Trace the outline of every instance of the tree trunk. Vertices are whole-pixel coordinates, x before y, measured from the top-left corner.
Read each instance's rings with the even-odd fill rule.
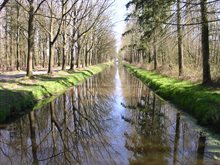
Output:
[[[53,13],[51,13],[50,27],[49,42],[49,61],[48,70],[48,74],[53,74],[53,68],[52,68],[54,64],[54,55],[53,44],[54,46],[53,39],[54,36],[53,31],[54,20],[53,17]]]
[[[74,47],[74,43],[72,43],[71,47],[71,51],[70,64],[70,70],[74,70],[74,51],[75,51]]]
[[[151,61],[151,49],[149,47],[148,54],[148,63],[152,62]]]
[[[156,37],[154,37],[153,49],[154,57],[154,70],[158,69],[157,68],[157,52],[156,48],[157,50],[156,45]]]
[[[85,66],[85,55],[86,49],[87,48],[82,48],[81,52],[82,52],[81,56],[82,54],[81,64],[82,62],[82,68],[86,67]],[[86,47],[86,45],[84,46]]]
[[[85,64],[86,68],[88,65],[88,54],[89,52],[86,44],[85,57]]]
[[[55,64],[56,62],[59,68],[61,65],[61,47],[60,49],[61,45],[59,44],[56,50],[57,54],[57,59],[55,56]]]
[[[28,47],[27,62],[27,71],[26,75],[29,77],[32,76],[33,72],[32,60],[34,52],[34,31],[33,24],[34,14],[34,10],[33,1],[35,0],[31,0],[29,1],[30,7],[29,13],[28,28]]]
[[[209,30],[208,25],[207,10],[206,3],[207,5],[207,0],[202,0],[200,1],[201,9],[202,26],[202,33],[201,37],[202,43],[202,49],[203,65],[203,84],[206,84],[211,82],[210,66],[209,61]]]
[[[92,60],[93,50],[92,48],[89,53],[89,61],[88,59],[89,63],[89,66],[93,65],[92,64]]]
[[[74,10],[74,14],[73,25],[74,25],[72,29],[72,38],[71,53],[70,66],[70,70],[74,70],[74,64],[75,66],[74,61],[76,57],[76,55],[77,49],[76,51],[77,47],[77,39],[78,41],[77,32],[76,22],[77,20],[76,21],[77,13],[75,7]]]
[[[17,27],[16,31],[17,29],[16,38],[16,70],[20,70],[20,48],[19,44],[20,40],[20,12],[18,3],[16,7],[17,11],[17,24],[15,25],[17,25],[16,29]]]
[[[179,72],[179,76],[182,76],[183,74],[183,50],[182,35],[182,31],[180,23],[181,23],[181,11],[180,4],[180,0],[177,0],[177,27],[178,43],[178,56]]]
[[[44,45],[42,46],[43,48],[42,52],[43,50],[42,54],[43,52],[43,65],[42,63],[44,69],[46,65],[46,57],[45,46]]]
[[[77,50],[76,50],[76,57],[77,57],[77,61],[76,61],[77,62],[77,68],[79,68],[81,64],[81,58],[80,58],[80,54],[79,53],[80,51],[79,45],[78,48],[76,47]],[[77,44],[78,45],[78,44]]]
[[[6,6],[5,10],[6,14],[6,18],[5,33],[5,66],[6,64],[5,68],[7,69],[8,65],[8,24],[9,24],[7,20],[8,20],[8,7]]]
[[[62,70],[65,70],[66,68],[66,31],[64,30],[62,35],[63,39],[63,44],[62,47],[63,45],[62,54]]]
[[[53,67],[52,69],[54,62],[54,55],[53,44],[50,40],[49,45],[49,63],[48,70],[48,74],[53,74]]]
[[[12,35],[13,31],[12,31],[10,32],[9,33],[10,38],[9,49],[9,58],[10,70],[14,69],[13,68],[13,61],[14,57],[12,56],[14,56],[13,52],[14,54],[13,49],[14,51],[13,46],[13,33]],[[10,30],[12,30],[11,28]]]
[[[63,43],[62,47],[63,45],[62,54],[62,70],[65,70],[66,68],[66,25],[67,27],[66,22],[66,18],[68,17],[65,17],[65,20],[63,22],[63,28],[62,39]],[[66,12],[66,5],[64,8],[64,12]]]

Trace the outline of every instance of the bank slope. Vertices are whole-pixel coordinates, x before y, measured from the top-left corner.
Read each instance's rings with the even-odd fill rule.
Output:
[[[161,75],[157,73],[148,71],[126,64],[125,66],[128,70],[130,72],[139,78],[151,88],[160,96],[170,101],[189,113],[195,117],[201,125],[212,127],[214,129],[220,130],[220,89],[208,87],[205,87],[200,84],[195,84],[188,81],[182,81],[172,78]]]
[[[15,117],[24,113],[28,109],[36,108],[60,94],[67,90],[69,88],[81,82],[87,78],[100,72],[104,69],[113,63],[98,64],[100,65],[91,66],[85,69],[73,71],[66,71],[68,72],[61,71],[52,76],[44,75],[40,75],[34,76],[30,79],[26,78],[21,78],[8,81],[0,80],[0,122],[4,121],[11,117]]]

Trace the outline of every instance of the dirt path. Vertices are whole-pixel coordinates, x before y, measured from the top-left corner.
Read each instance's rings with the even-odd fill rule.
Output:
[[[24,71],[9,71],[11,72],[6,72],[0,73],[0,80],[10,80],[18,78],[24,77],[26,76],[26,72]],[[41,70],[33,71],[33,75],[36,75],[47,74],[47,69],[43,69]],[[57,72],[62,69],[60,68],[54,68],[54,72]]]

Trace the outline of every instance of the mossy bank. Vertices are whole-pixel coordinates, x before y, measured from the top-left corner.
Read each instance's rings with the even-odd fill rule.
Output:
[[[58,95],[64,92],[69,88],[75,85],[89,77],[100,72],[104,69],[113,63],[105,63],[103,64],[95,65],[84,69],[80,69],[73,71],[61,71],[56,73],[52,76],[48,75],[37,75],[30,78],[25,77],[23,78],[15,79],[7,81],[0,81],[0,122],[4,122],[4,121],[21,115],[29,109],[36,109],[47,102],[51,100]]]
[[[207,87],[200,84],[195,84],[189,81],[182,81],[172,78],[160,75],[160,74],[135,67],[131,65],[125,64],[125,66],[128,70],[130,72],[140,79],[151,88],[160,96],[165,99],[169,100],[176,105],[196,118],[199,124],[207,126],[219,131],[220,129],[220,89],[218,88]]]

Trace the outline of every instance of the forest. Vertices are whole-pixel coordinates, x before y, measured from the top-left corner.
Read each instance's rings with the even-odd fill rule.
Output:
[[[61,67],[63,70],[68,69],[72,70],[75,68],[87,66],[107,61],[115,55],[115,41],[112,30],[113,25],[110,20],[109,13],[109,9],[113,2],[110,0],[97,0],[93,1],[81,0],[62,0],[58,1],[50,0],[10,0],[4,0],[1,5],[0,12],[0,69],[2,72],[7,71],[12,71],[25,69],[28,77],[32,76],[33,69],[47,68],[49,74],[53,74],[53,67]]]
[[[131,0],[126,6],[130,12],[126,18],[127,24],[126,30],[123,34],[123,43],[120,50],[120,57],[131,63],[137,63],[143,67],[149,69],[156,70],[162,74],[172,76],[177,78],[190,80],[194,82],[201,82],[204,84],[209,84],[212,82],[219,82],[220,44],[220,17],[219,13],[220,7],[220,0],[183,0],[156,0],[152,1],[144,0]]]

